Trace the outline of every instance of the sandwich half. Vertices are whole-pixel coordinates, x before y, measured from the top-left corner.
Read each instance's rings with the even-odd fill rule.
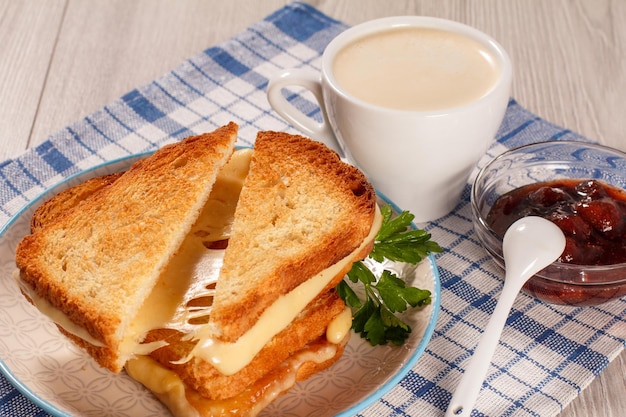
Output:
[[[380,221],[374,190],[360,171],[340,161],[337,155],[322,145],[303,137],[274,132],[259,132],[254,148],[232,152],[233,140],[226,141],[230,151],[216,152],[224,157],[207,164],[201,180],[210,183],[208,196],[185,202],[198,209],[176,225],[161,221],[167,236],[137,235],[145,244],[129,246],[123,269],[131,272],[139,260],[160,266],[133,288],[133,294],[142,293],[133,312],[116,312],[132,339],[131,343],[101,336],[104,319],[113,315],[102,300],[97,303],[104,306],[77,321],[61,290],[53,293],[39,265],[50,261],[32,241],[52,241],[51,234],[63,228],[67,240],[75,239],[73,262],[93,263],[94,248],[81,252],[79,241],[101,232],[100,242],[123,239],[119,232],[109,236],[101,221],[82,220],[79,233],[66,226],[66,213],[79,218],[83,207],[90,207],[125,183],[126,173],[90,180],[53,198],[38,209],[31,223],[33,233],[20,244],[16,258],[20,272],[19,282],[26,296],[45,312],[47,303],[67,317],[56,321],[62,332],[88,351],[101,365],[117,373],[124,365],[129,375],[143,384],[177,416],[254,415],[297,382],[329,366],[339,358],[350,336],[351,314],[334,290],[354,261],[364,258],[371,250]],[[95,285],[91,298],[127,298],[128,272],[117,269],[118,279],[109,274]],[[115,209],[110,218],[125,212],[125,223],[137,225],[146,209],[130,209],[135,203],[125,198],[122,210]],[[92,282],[91,271],[69,269],[66,262],[65,280],[58,287],[73,286],[73,279]],[[169,180],[159,181],[160,196],[151,202],[172,209]],[[237,128],[231,124],[221,129],[228,131]],[[106,254],[109,245],[98,249]],[[198,176],[191,176],[190,182],[198,181]],[[63,261],[55,267],[63,270]],[[167,240],[170,246],[158,242]]]
[[[55,321],[62,322],[63,331],[97,360],[100,365],[119,373],[129,358],[135,354],[147,330],[137,313],[152,290],[161,273],[177,250],[207,201],[220,168],[227,162],[233,150],[237,135],[237,125],[232,123],[211,133],[185,139],[181,142],[163,147],[152,155],[138,162],[111,184],[81,199],[72,208],[58,211],[59,215],[23,239],[16,248],[16,259],[22,291],[41,309],[55,316]]]

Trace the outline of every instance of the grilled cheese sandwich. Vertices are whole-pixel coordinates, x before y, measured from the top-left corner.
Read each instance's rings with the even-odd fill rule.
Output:
[[[372,187],[358,170],[341,162],[335,153],[320,144],[301,137],[274,132],[260,132],[254,148],[236,151],[214,169],[211,191],[196,219],[162,269],[150,292],[125,329],[127,338],[116,344],[94,331],[93,318],[76,320],[73,310],[43,290],[32,267],[32,244],[21,245],[16,258],[21,273],[16,277],[24,294],[45,314],[49,315],[62,331],[103,365],[116,372],[122,357],[128,374],[146,386],[177,415],[214,416],[226,411],[252,416],[299,380],[328,366],[340,356],[350,335],[351,314],[333,289],[354,262],[368,255],[381,222]],[[67,220],[63,211],[91,205],[108,195],[114,195],[126,173],[76,187],[44,204],[33,220],[33,234],[24,241],[43,239],[49,231],[64,227]],[[163,161],[140,161],[132,170],[151,170]],[[135,260],[155,252],[147,240],[145,247],[129,257]],[[187,165],[194,156],[182,153],[173,161],[176,168]],[[158,220],[141,218],[140,212],[135,219],[125,219],[125,224]],[[167,186],[163,186],[162,199],[170,198]],[[119,291],[116,283],[108,292]],[[80,216],[80,209],[68,217]],[[111,357],[118,359],[114,366]]]

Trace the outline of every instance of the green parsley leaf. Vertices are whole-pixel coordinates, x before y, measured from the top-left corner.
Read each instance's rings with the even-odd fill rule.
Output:
[[[347,305],[353,308],[360,308],[363,304],[357,295],[351,287],[343,280],[337,285],[337,290],[339,295],[344,301]]]
[[[402,296],[402,291],[405,287],[405,282],[387,270],[384,270],[378,282],[374,287],[377,289],[383,304],[392,312],[404,312],[407,308],[407,302]]]
[[[376,282],[376,277],[372,272],[366,265],[361,262],[357,262],[353,264],[351,269],[347,275],[350,280],[354,283],[361,282],[366,286]]]
[[[383,222],[381,228],[377,234],[374,247],[369,256],[378,262],[382,262],[384,259],[415,264],[419,262],[429,254],[433,252],[441,252],[442,248],[435,242],[431,241],[431,235],[420,229],[410,230],[411,224],[415,216],[407,211],[403,212],[395,218],[391,219],[391,208],[388,206],[383,206],[380,211],[383,216]]]
[[[352,329],[370,342],[371,346],[389,344],[402,345],[413,330],[394,313],[403,313],[410,307],[419,307],[431,304],[431,291],[405,285],[405,281],[388,270],[384,270],[378,278],[361,260],[354,263],[346,278],[353,283],[362,283],[366,301],[362,301],[356,293],[344,279],[337,287],[338,293],[347,305],[356,310],[353,314]],[[392,220],[392,209],[388,206],[382,206],[381,211],[383,218],[381,228],[375,238],[374,247],[369,257],[380,263],[385,259],[400,262],[416,264],[433,252],[442,252],[442,247],[430,240],[432,236],[422,230],[410,228],[414,216],[405,210]]]
[[[378,311],[378,307],[371,298],[367,298],[366,302],[354,313],[353,318],[352,327],[356,333],[364,334],[366,325],[371,316],[377,311]]]
[[[414,307],[426,305],[430,303],[430,291],[420,289],[413,287],[406,287],[406,283],[395,275],[385,269],[382,274],[378,282],[375,286],[383,302],[391,312],[404,312],[408,306]]]

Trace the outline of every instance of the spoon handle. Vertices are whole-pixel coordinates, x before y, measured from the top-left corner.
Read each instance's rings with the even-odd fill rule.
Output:
[[[522,284],[505,278],[503,289],[494,311],[474,352],[469,365],[464,373],[448,407],[445,417],[465,417],[470,415],[481,388],[508,316],[516,297],[520,290]]]

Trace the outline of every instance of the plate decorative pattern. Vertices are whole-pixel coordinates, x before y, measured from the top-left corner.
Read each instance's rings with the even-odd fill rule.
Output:
[[[116,375],[99,367],[92,359],[63,336],[52,322],[27,302],[20,293],[14,277],[16,267],[14,257],[16,246],[23,236],[28,233],[30,220],[36,207],[54,194],[90,178],[124,170],[145,153],[107,163],[69,178],[44,193],[23,209],[0,232],[0,371],[29,398],[49,413],[56,416],[170,416],[168,410],[141,385],[123,373]],[[434,259],[430,257],[411,270],[408,281],[413,285],[430,290],[433,294],[433,304],[404,317],[414,330],[404,347],[372,347],[358,336],[353,336],[340,360],[332,367],[299,384],[264,410],[262,416],[313,416],[352,415],[371,404],[392,388],[411,368],[423,352],[433,332],[438,312],[440,291],[438,274]],[[389,265],[404,268],[405,265]]]

